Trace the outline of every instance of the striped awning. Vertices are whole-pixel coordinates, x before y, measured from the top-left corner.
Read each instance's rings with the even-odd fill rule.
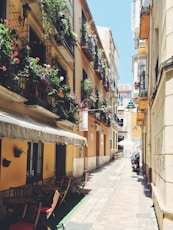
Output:
[[[86,146],[87,144],[87,139],[84,137],[72,132],[66,131],[55,126],[55,127],[51,126],[47,124],[38,122],[34,120],[27,116],[21,114],[13,113],[10,111],[0,110],[0,136],[3,137],[19,139],[25,139],[31,141],[38,141],[52,143],[71,145],[77,145]]]

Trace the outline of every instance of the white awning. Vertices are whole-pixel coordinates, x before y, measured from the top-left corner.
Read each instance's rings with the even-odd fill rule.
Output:
[[[83,145],[83,146],[87,145],[87,139],[84,137],[74,133],[66,131],[62,129],[55,127],[50,126],[46,124],[40,123],[34,120],[27,116],[19,114],[13,114],[15,113],[0,110],[0,135],[1,137],[5,137],[19,139],[25,139],[31,141],[37,141],[53,143],[61,144],[76,145]]]
[[[124,139],[124,140],[118,142],[118,145],[127,146],[125,145],[129,146],[133,146],[136,144],[134,142],[128,139]]]

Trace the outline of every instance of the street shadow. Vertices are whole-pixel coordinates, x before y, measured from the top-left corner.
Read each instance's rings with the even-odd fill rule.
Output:
[[[140,169],[136,172],[138,177],[138,180],[137,181],[141,183],[143,187],[144,191],[143,191],[146,197],[152,198],[151,197],[151,190],[148,184],[147,179],[144,173],[142,168],[140,166]]]
[[[70,213],[75,207],[76,206],[84,199],[85,195],[74,194],[70,192],[67,196],[66,199],[66,203],[63,203],[59,208],[58,205],[55,209],[54,215],[52,215],[48,221],[49,226],[51,226],[51,229],[57,229],[56,227],[66,215]],[[0,229],[3,230],[8,230],[10,225],[10,224],[14,223],[10,221],[10,219],[5,218],[4,220],[0,221]],[[47,230],[47,227],[38,224],[36,230]],[[91,190],[86,190],[86,196],[90,191]]]

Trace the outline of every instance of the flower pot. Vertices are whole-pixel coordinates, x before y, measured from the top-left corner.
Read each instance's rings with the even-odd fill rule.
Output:
[[[14,148],[14,156],[17,158],[19,158],[21,155],[23,151],[22,149],[15,147]]]
[[[11,163],[12,162],[6,159],[3,159],[3,166],[5,167],[9,167],[9,166]]]
[[[60,89],[57,91],[57,95],[61,98],[64,98],[65,95],[62,89]]]

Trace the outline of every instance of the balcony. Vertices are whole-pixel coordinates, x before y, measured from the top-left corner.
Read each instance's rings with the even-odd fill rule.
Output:
[[[112,121],[116,123],[120,126],[123,126],[123,119],[121,119],[115,114],[114,113]]]
[[[103,86],[105,91],[108,92],[109,92],[109,90],[110,84],[108,79],[104,74],[103,82]]]
[[[138,110],[137,114],[136,125],[138,126],[142,126],[144,122],[145,115],[144,112],[143,112],[140,110]],[[138,109],[139,109],[139,108],[138,107]]]
[[[142,45],[138,47],[138,53],[139,55],[148,53],[148,50],[146,45]]]
[[[107,79],[103,84],[104,88],[106,92],[109,92],[109,81]]]
[[[103,80],[105,77],[105,67],[103,62],[102,61],[102,60],[95,59],[94,65],[94,69],[97,76],[98,76],[99,80]]]
[[[139,38],[142,39],[148,39],[150,28],[150,7],[143,7],[141,8],[140,21],[140,33]]]
[[[85,55],[89,61],[90,62],[94,61],[95,55],[95,48],[96,44],[95,37],[91,34],[89,34],[88,37],[86,37],[82,36],[81,45],[81,47]]]
[[[57,34],[56,36],[55,34],[55,40],[58,46],[58,49],[64,58],[69,62],[73,62],[74,58],[74,45],[75,45],[73,41],[70,37],[66,35],[62,38]]]
[[[149,110],[148,109],[148,98],[139,98],[138,103],[138,110],[143,111]]]
[[[141,120],[137,120],[136,125],[138,126],[142,126],[143,125],[143,121]]]
[[[143,122],[144,118],[144,113],[140,112],[137,112],[137,120],[142,120]]]

